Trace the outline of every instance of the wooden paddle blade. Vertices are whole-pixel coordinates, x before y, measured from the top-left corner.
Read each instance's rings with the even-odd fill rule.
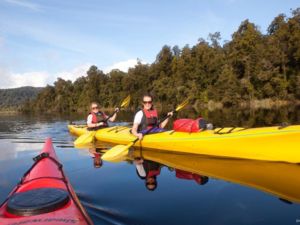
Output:
[[[96,131],[90,131],[86,132],[85,134],[83,134],[77,138],[74,142],[74,145],[77,146],[86,145],[92,143],[94,140],[94,136],[95,138]]]
[[[124,108],[129,106],[131,100],[131,96],[129,95],[122,101],[121,106],[121,108]]]
[[[120,158],[124,158],[128,153],[128,149],[135,143],[131,143],[127,145],[117,145],[112,148],[102,155],[102,158],[103,160],[112,162],[119,161]]]
[[[176,112],[180,110],[186,106],[189,102],[189,98],[188,98],[179,105],[177,107],[175,110]]]

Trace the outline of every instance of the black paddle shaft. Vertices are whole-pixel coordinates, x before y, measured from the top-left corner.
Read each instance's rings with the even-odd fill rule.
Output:
[[[107,117],[103,122],[106,122],[111,118],[117,113],[117,110],[115,110],[114,113]]]

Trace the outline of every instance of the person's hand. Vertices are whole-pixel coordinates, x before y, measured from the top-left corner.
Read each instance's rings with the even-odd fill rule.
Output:
[[[134,161],[135,166],[136,165],[140,165],[143,164],[144,160],[141,158],[135,158]]]
[[[99,122],[98,124],[97,122],[97,126],[103,126],[105,124],[103,122]]]
[[[167,115],[170,117],[172,117],[174,113],[173,112],[172,110],[170,113],[169,111]]]
[[[144,139],[143,138],[143,134],[142,133],[138,133],[137,136],[139,139],[140,140]]]
[[[121,110],[118,108],[119,107],[115,108],[115,112],[117,113]]]

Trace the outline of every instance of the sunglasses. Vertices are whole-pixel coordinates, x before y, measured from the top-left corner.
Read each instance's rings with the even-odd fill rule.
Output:
[[[98,105],[97,107],[92,107],[92,110],[97,109],[98,109]]]
[[[143,101],[144,104],[152,104],[152,101]]]
[[[154,181],[155,182],[146,182],[147,187],[149,185],[156,185],[158,183]]]

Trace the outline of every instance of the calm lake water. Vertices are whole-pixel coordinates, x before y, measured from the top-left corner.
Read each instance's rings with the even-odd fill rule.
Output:
[[[146,225],[166,224],[172,225],[221,224],[295,224],[300,223],[300,165],[284,163],[272,163],[241,160],[230,160],[161,153],[156,151],[132,152],[130,158],[142,157],[144,166],[158,172],[157,177],[157,188],[153,191],[149,191],[145,185],[145,180],[138,160],[115,163],[104,162],[102,167],[95,168],[93,154],[84,149],[77,149],[73,147],[74,137],[68,134],[67,125],[70,120],[78,120],[78,117],[45,117],[37,118],[25,116],[0,116],[0,202],[4,201],[11,190],[17,183],[23,174],[32,164],[32,158],[41,150],[45,137],[52,137],[57,154],[64,167],[65,172],[73,186],[79,198],[91,217],[95,224],[123,224]],[[218,126],[228,125],[252,127],[270,125],[277,125],[283,122],[288,122],[292,124],[300,124],[300,109],[286,109],[277,110],[240,111],[232,110],[204,113],[204,117]],[[120,120],[129,121],[132,116],[123,113]],[[183,116],[195,117],[195,113],[191,112]]]

